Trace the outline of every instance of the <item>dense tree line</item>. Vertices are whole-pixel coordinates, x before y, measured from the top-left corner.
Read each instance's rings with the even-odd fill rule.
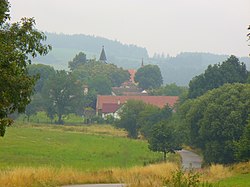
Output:
[[[221,86],[226,83],[236,83],[234,82],[242,83],[246,83],[247,81],[248,75],[248,71],[246,70],[246,66],[245,64],[240,62],[239,59],[234,56],[230,56],[226,61],[222,62],[222,64],[209,65],[205,72],[195,77],[191,80],[189,84],[189,88],[188,97],[191,98],[195,98],[202,95],[209,90],[220,87]]]
[[[181,96],[187,93],[188,89],[187,87],[179,86],[178,86],[174,83],[170,84],[166,84],[165,86],[162,86],[158,88],[150,90],[149,93],[150,95],[161,96],[159,95],[164,96],[162,95],[169,96]]]
[[[79,52],[69,64],[71,71],[67,72],[63,70],[55,70],[51,66],[39,64],[35,64],[28,66],[28,71],[30,75],[38,76],[38,80],[35,86],[35,94],[32,98],[32,102],[27,107],[25,113],[29,120],[29,117],[39,111],[45,111],[52,121],[57,116],[56,123],[63,124],[62,116],[70,113],[74,113],[78,115],[86,115],[88,119],[90,115],[95,113],[87,111],[94,111],[96,104],[96,100],[97,94],[111,94],[111,87],[120,85],[123,82],[129,79],[129,73],[126,71],[112,64],[107,64],[97,61],[94,59],[86,59],[86,55],[82,52]],[[88,92],[83,92],[87,86]]]
[[[237,149],[236,143],[239,142],[243,135],[249,119],[250,109],[250,84],[242,84],[236,83],[234,84],[226,84],[221,87],[214,89],[195,99],[186,101],[180,108],[180,112],[181,112],[190,132],[190,144],[201,149],[204,156],[204,160],[208,163],[231,163],[236,161],[241,158],[236,155]]]
[[[250,85],[248,82],[249,73],[246,69],[245,64],[239,62],[239,60],[234,56],[232,56],[221,64],[217,64],[213,66],[208,66],[207,70],[202,74],[196,77],[190,81],[190,86],[188,94],[189,99],[188,99],[178,106],[177,112],[181,117],[183,127],[187,129],[186,133],[187,139],[187,144],[201,149],[206,163],[230,163],[250,159],[249,136],[250,104]]]
[[[10,20],[9,7],[9,2],[6,0],[1,0],[0,3],[0,76],[0,136],[4,136],[6,127],[7,126],[11,125],[13,121],[9,116],[11,114],[15,112],[23,112],[26,106],[30,101],[30,97],[33,91],[33,87],[35,83],[36,77],[29,75],[27,71],[27,67],[31,62],[30,57],[33,58],[39,55],[46,55],[51,48],[50,46],[44,45],[43,46],[42,41],[46,40],[46,36],[40,32],[35,29],[35,20],[32,18],[22,18],[20,22],[10,24],[8,21]]]
[[[195,148],[199,148],[203,154],[205,163],[221,163],[225,164],[230,163],[249,160],[250,156],[250,97],[250,85],[247,81],[249,74],[245,67],[245,64],[239,62],[236,57],[232,56],[220,64],[209,66],[205,72],[190,81],[191,87],[186,91],[179,88],[175,85],[169,85],[156,89],[151,90],[151,93],[162,95],[167,93],[172,95],[172,92],[181,96],[179,101],[174,110],[167,107],[161,109],[136,101],[130,101],[122,107],[121,117],[118,123],[118,127],[125,128],[128,132],[130,137],[135,138],[141,135],[148,140],[150,149],[154,151],[159,151],[165,154],[179,148],[181,143],[188,145]]]
[[[166,161],[166,154],[180,148],[181,140],[180,135],[177,131],[177,126],[174,126],[172,122],[173,120],[173,110],[168,105],[161,109],[155,106],[143,103],[142,101],[130,100],[122,107],[122,111],[120,113],[120,119],[116,123],[117,127],[122,128],[128,131],[128,136],[132,138],[144,138],[148,140],[149,144],[149,148],[153,151],[157,151],[162,152],[164,156],[163,157]]]

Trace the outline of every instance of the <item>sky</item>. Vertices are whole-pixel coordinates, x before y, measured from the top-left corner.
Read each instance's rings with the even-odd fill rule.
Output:
[[[250,41],[247,42],[248,25],[250,25],[250,0],[69,0],[9,0],[11,7],[11,17],[14,22],[18,21],[23,17],[34,17],[36,21],[36,28],[42,31],[70,34],[80,34],[93,35],[119,41],[126,44],[133,44],[147,48],[150,56],[156,53],[163,53],[174,56],[181,52],[204,52],[242,56],[247,56],[250,52]]]

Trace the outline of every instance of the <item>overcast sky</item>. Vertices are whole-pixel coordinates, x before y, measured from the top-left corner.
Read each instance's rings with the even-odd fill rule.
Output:
[[[130,44],[134,44],[147,48],[150,55],[153,55],[155,52],[169,54],[173,56],[181,52],[209,52],[219,54],[233,54],[239,56],[247,56],[250,51],[247,41],[247,28],[250,23],[250,0],[9,0],[11,4],[11,16],[13,21],[18,21],[22,17],[35,17],[38,29],[44,31],[71,34],[83,34],[99,36],[111,39],[115,39],[123,43]]]

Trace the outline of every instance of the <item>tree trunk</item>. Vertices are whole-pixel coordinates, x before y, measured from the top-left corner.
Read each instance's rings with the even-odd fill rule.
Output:
[[[63,124],[62,118],[62,114],[58,114],[58,124],[62,124],[61,125]]]
[[[168,152],[164,151],[163,153],[164,155],[163,159],[164,157],[164,162],[166,162],[166,153]]]

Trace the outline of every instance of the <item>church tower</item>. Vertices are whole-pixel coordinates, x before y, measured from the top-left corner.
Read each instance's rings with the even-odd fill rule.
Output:
[[[99,60],[100,61],[104,63],[107,63],[107,60],[104,48],[104,46],[102,46],[102,49],[101,54]]]
[[[143,59],[142,57],[141,67],[144,67],[144,64]]]

